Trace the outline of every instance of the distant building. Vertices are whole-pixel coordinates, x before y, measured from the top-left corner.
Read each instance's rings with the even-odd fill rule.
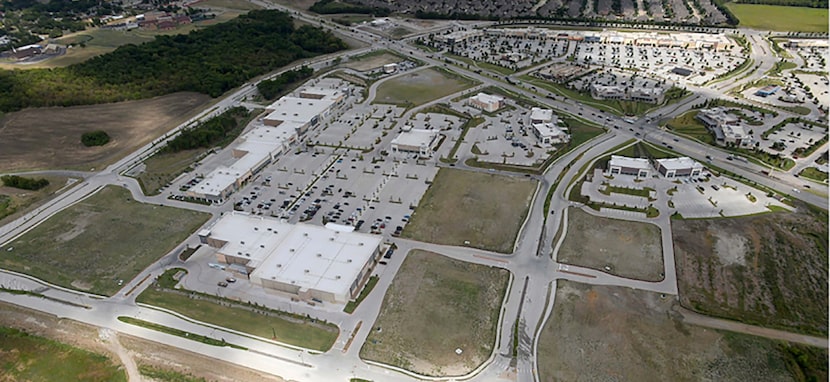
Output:
[[[389,63],[391,64],[387,64],[383,65],[383,69],[384,73],[390,74],[396,72],[398,69],[398,64],[396,63]]]
[[[611,86],[596,84],[591,84],[590,89],[592,98],[599,100],[620,100],[659,104],[663,102],[664,98],[664,92],[662,88],[648,88],[642,87],[626,88],[619,86]]]
[[[769,96],[775,93],[779,90],[780,90],[780,87],[775,85],[768,85],[756,91],[755,94],[756,96],[765,97]]]
[[[404,129],[391,143],[391,151],[394,153],[417,154],[421,158],[430,158],[433,152],[432,148],[438,135],[437,130],[413,129]]]
[[[649,177],[651,169],[648,159],[638,158],[631,158],[622,156],[612,155],[608,165],[608,173],[611,175],[615,175],[619,174],[624,175],[631,175],[642,178]]]
[[[228,270],[247,278],[254,284],[280,294],[305,300],[315,300],[342,304],[355,299],[367,281],[380,255],[381,236],[353,232],[353,228],[330,224],[323,227],[299,223],[294,225],[276,219],[233,212],[226,214],[211,227],[198,233],[201,242],[217,249],[216,257],[219,262],[228,264]]]
[[[754,143],[753,137],[747,133],[738,117],[729,113],[727,108],[720,107],[704,109],[699,111],[696,118],[702,122],[715,136],[716,143],[722,145],[733,145],[739,147],[751,147]]]
[[[539,141],[541,145],[548,146],[556,144],[567,143],[570,139],[570,135],[566,133],[563,129],[559,127],[554,123],[536,123],[531,125],[533,134]]]
[[[703,166],[699,163],[687,157],[681,157],[677,158],[673,158],[659,159],[655,160],[658,173],[667,178],[688,177],[699,177],[703,170]]]
[[[530,124],[548,123],[553,122],[554,117],[552,109],[544,109],[536,107],[532,107],[530,115]]]
[[[504,98],[500,96],[483,93],[478,93],[478,94],[468,99],[468,104],[472,106],[487,112],[494,112],[504,106]]]
[[[690,75],[694,72],[690,69],[680,67],[676,67],[671,70],[672,73],[685,77],[691,76]]]

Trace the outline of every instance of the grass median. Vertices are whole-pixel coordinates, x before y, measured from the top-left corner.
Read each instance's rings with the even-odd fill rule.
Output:
[[[325,351],[329,350],[340,332],[335,325],[318,321],[310,318],[269,309],[265,307],[225,299],[205,294],[172,288],[176,283],[172,278],[180,269],[172,269],[161,275],[154,285],[146,289],[136,300],[138,302],[174,311],[192,319],[260,337],[314,350]]]

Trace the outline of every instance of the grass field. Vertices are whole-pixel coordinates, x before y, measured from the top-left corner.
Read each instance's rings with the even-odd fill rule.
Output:
[[[623,277],[651,281],[663,280],[663,262],[660,230],[656,225],[593,216],[577,208],[570,208],[568,212],[567,234],[557,255],[557,261],[568,264],[588,267]]]
[[[692,381],[776,381],[799,380],[788,370],[797,358],[782,349],[787,346],[780,342],[752,336],[720,331],[688,325],[680,321],[680,314],[671,308],[677,302],[671,297],[662,298],[660,294],[622,287],[592,286],[566,281],[558,281],[554,308],[540,335],[537,356],[541,381]],[[818,365],[826,363],[827,351],[816,349],[824,358],[818,357]],[[826,379],[826,367],[822,378]],[[822,380],[820,372],[816,380]]]
[[[828,9],[801,7],[797,7],[751,4],[725,3],[725,5],[740,21],[738,26],[762,30],[783,31],[819,32],[828,33]]]
[[[828,173],[820,171],[814,167],[807,167],[802,170],[799,175],[807,179],[813,180],[820,183],[825,183],[828,179]]]
[[[826,335],[828,331],[827,227],[827,212],[814,212],[805,205],[799,205],[796,213],[773,213],[757,216],[728,219],[672,221],[672,227],[680,301],[686,307],[702,313],[769,327],[817,335]]]
[[[226,306],[235,302],[226,301],[222,304],[205,296],[185,291],[171,290],[174,284],[172,277],[179,269],[169,270],[159,278],[159,282],[148,288],[137,298],[138,302],[172,310],[193,319],[205,322],[261,337],[320,351],[326,351],[330,349],[337,337],[339,332],[336,326],[330,324],[316,323],[303,317],[285,315],[263,308],[254,309],[246,305]]]
[[[438,376],[466,374],[486,360],[493,350],[501,303],[507,286],[508,271],[501,269],[454,260],[435,253],[415,250],[408,254],[385,296],[380,313],[360,353],[361,358],[398,366],[421,374]],[[464,352],[460,356],[454,351],[459,348]]]
[[[120,381],[127,381],[127,376],[120,364],[116,364],[107,357],[42,337],[31,335],[16,329],[0,327],[0,379],[7,381]]]
[[[48,186],[42,189],[35,191],[25,190],[9,187],[4,187],[0,181],[0,226],[12,220],[41,204],[54,195],[57,191],[66,186],[68,178],[64,177],[48,176],[37,176],[37,178],[45,178],[50,182]]]
[[[710,145],[714,145],[714,138],[702,123],[695,118],[698,112],[699,111],[690,111],[679,116],[667,122],[665,126],[673,131],[673,132],[684,135]]]
[[[139,203],[132,199],[128,191],[114,186],[109,186],[83,201],[58,213],[11,243],[15,249],[0,258],[0,267],[28,274],[58,285],[110,296],[119,290],[118,280],[129,281],[142,270],[174,248],[206,221],[210,215],[198,212]]]
[[[87,106],[38,108],[5,114],[0,121],[0,172],[33,169],[53,169],[64,168],[86,170],[93,168],[102,168],[162,135],[206,106],[211,101],[209,96],[193,93],[176,93],[151,99]],[[86,147],[80,141],[81,134],[96,130],[105,130],[112,140],[104,146]]]
[[[207,151],[202,149],[194,149],[171,153],[158,153],[144,161],[145,169],[137,177],[145,195],[155,195],[159,194],[160,188],[166,185],[187,169]]]
[[[401,57],[386,50],[378,50],[359,56],[350,58],[343,66],[359,71],[366,71],[382,67],[384,65],[399,62],[403,60]]]
[[[511,253],[518,232],[526,217],[536,185],[536,181],[527,179],[451,169],[441,168],[420,202],[410,222],[404,229],[402,236],[418,240],[441,244],[458,245],[467,245],[478,248],[506,253]]]
[[[410,72],[404,75],[384,82],[378,87],[376,96],[372,103],[394,104],[409,107],[414,107],[445,96],[462,91],[473,86],[473,82],[442,69],[431,68]]]

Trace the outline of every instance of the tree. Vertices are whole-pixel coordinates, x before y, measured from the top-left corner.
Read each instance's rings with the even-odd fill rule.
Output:
[[[102,130],[97,131],[89,132],[82,134],[81,139],[82,144],[87,147],[98,146],[102,146],[106,144],[110,141],[110,137],[106,132]]]

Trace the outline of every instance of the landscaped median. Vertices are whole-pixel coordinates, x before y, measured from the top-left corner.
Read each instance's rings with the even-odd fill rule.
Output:
[[[334,343],[339,333],[338,326],[311,318],[270,309],[266,307],[222,298],[203,293],[174,288],[177,283],[173,278],[178,272],[186,272],[178,267],[167,271],[159,277],[155,283],[138,296],[137,302],[173,311],[191,319],[295,346],[323,352],[328,351]]]
[[[153,330],[172,335],[213,346],[229,347],[241,350],[247,350],[247,348],[229,343],[224,340],[217,340],[217,339],[192,333],[158,324],[126,316],[118,316],[119,321]]]

